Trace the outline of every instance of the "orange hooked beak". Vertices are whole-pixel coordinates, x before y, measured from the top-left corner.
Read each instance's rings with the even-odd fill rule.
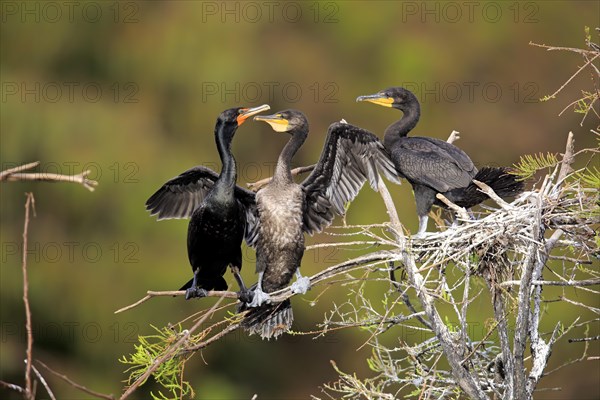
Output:
[[[252,108],[241,108],[240,113],[237,118],[237,122],[238,126],[241,126],[247,119],[248,118],[261,112],[266,111],[270,109],[270,106],[266,104],[260,106]]]

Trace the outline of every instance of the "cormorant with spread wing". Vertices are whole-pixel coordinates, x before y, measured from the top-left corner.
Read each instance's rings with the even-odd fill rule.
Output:
[[[310,175],[300,185],[293,181],[290,168],[291,160],[308,136],[309,128],[305,114],[296,110],[285,110],[269,116],[256,116],[254,120],[268,122],[275,132],[287,132],[292,136],[280,154],[272,180],[255,194],[259,221],[256,241],[258,282],[254,291],[254,297],[251,303],[243,306],[242,310],[252,307],[242,324],[251,333],[257,333],[264,338],[276,337],[291,327],[293,316],[289,299],[281,303],[271,304],[269,293],[286,287],[296,273],[297,279],[291,287],[293,293],[305,293],[310,287],[309,279],[301,275],[299,270],[304,251],[304,232],[311,234],[319,232],[331,223],[335,214],[342,215],[345,211],[345,204],[353,200],[367,179],[373,188],[377,189],[378,171],[395,180],[396,171],[378,137],[369,132],[343,122],[333,124],[329,127],[325,144],[319,161]]]
[[[416,126],[420,116],[420,105],[414,94],[403,87],[393,87],[381,91],[373,95],[360,96],[355,100],[371,102],[382,106],[395,108],[403,112],[403,117],[385,130],[383,143],[390,154],[399,176],[407,179],[413,187],[419,219],[418,236],[422,236],[427,228],[428,214],[433,205],[446,206],[436,198],[436,193],[441,193],[450,200],[461,207],[470,208],[489,198],[472,182],[473,179],[486,183],[501,197],[515,196],[523,191],[524,183],[509,173],[506,167],[483,167],[480,171],[476,168],[467,154],[457,147],[444,141],[429,137],[407,137],[408,133]]]
[[[227,284],[223,276],[229,264],[240,288],[240,299],[249,301],[252,295],[246,288],[240,275],[242,264],[241,244],[244,237],[250,242],[254,231],[256,221],[255,212],[254,193],[236,185],[237,170],[235,160],[231,152],[231,143],[238,127],[244,123],[250,116],[269,109],[268,104],[253,108],[233,108],[222,112],[218,117],[215,128],[215,138],[223,169],[219,175],[210,169],[202,166],[192,168],[167,182],[147,200],[146,207],[153,215],[158,214],[158,219],[191,218],[188,228],[188,258],[195,276],[179,290],[186,290],[186,299],[205,296],[208,290],[227,290]]]

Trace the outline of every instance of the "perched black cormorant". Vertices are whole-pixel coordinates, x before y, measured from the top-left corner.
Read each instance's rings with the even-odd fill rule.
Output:
[[[508,169],[501,167],[483,167],[480,171],[476,168],[467,154],[454,145],[438,139],[427,137],[407,137],[408,133],[416,126],[420,116],[420,105],[414,94],[403,87],[393,87],[381,91],[373,95],[359,96],[356,101],[367,101],[380,105],[397,109],[403,112],[403,117],[385,130],[384,143],[400,176],[406,178],[413,187],[419,219],[418,236],[422,236],[427,229],[428,213],[433,205],[446,206],[436,198],[436,193],[441,193],[450,200],[461,207],[470,208],[489,198],[472,182],[473,179],[486,183],[501,197],[515,196],[523,191],[524,183],[508,173]]]
[[[248,242],[252,240],[256,221],[255,212],[254,193],[236,185],[236,163],[230,149],[232,140],[238,127],[251,116],[269,109],[268,104],[253,108],[233,108],[222,112],[218,117],[215,128],[215,137],[218,150],[222,163],[222,169],[219,175],[209,168],[198,166],[190,169],[166,183],[146,201],[146,207],[153,215],[158,214],[158,219],[185,218],[191,217],[188,229],[188,258],[195,276],[179,290],[186,290],[186,299],[205,296],[208,290],[227,290],[227,284],[223,276],[229,264],[240,288],[240,299],[251,300],[251,294],[246,288],[240,275],[242,264],[241,244],[244,236]]]
[[[253,301],[241,308],[256,307],[250,310],[243,323],[244,327],[251,333],[257,333],[264,338],[276,337],[290,328],[293,318],[290,301],[270,305],[270,293],[287,286],[295,273],[298,279],[291,286],[293,293],[305,293],[310,287],[309,279],[301,275],[299,270],[304,251],[304,232],[311,234],[320,231],[331,223],[335,214],[344,215],[346,203],[353,200],[366,180],[377,190],[378,171],[394,180],[396,172],[379,139],[369,132],[343,122],[333,124],[329,127],[323,151],[312,173],[300,184],[293,182],[290,166],[292,158],[307,138],[309,130],[308,121],[302,112],[295,110],[285,110],[269,116],[255,116],[255,120],[268,122],[275,132],[287,132],[292,136],[281,152],[272,180],[256,193],[256,201],[259,222],[256,242],[258,282],[254,291]]]

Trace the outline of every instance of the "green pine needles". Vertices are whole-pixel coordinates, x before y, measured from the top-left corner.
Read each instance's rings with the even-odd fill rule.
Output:
[[[151,326],[157,332],[156,334],[138,337],[139,344],[134,345],[135,352],[129,355],[129,357],[124,356],[119,359],[122,364],[132,365],[124,372],[130,374],[126,382],[130,385],[145,373],[156,361],[160,357],[168,351],[170,347],[180,339],[183,332],[181,325],[164,327],[160,329],[152,325]],[[159,366],[152,374],[155,381],[168,391],[171,397],[166,396],[160,390],[157,395],[151,392],[152,398],[158,400],[179,399],[185,396],[194,397],[194,392],[192,387],[189,382],[183,379],[185,363],[192,354],[182,355],[175,354]]]
[[[521,156],[520,161],[516,164],[513,165],[513,174],[519,177],[520,180],[526,180],[532,177],[536,173],[541,170],[555,167],[558,163],[557,155],[552,153],[543,154],[542,152],[537,154]]]

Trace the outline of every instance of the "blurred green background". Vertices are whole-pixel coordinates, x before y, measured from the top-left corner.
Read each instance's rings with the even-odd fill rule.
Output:
[[[212,131],[217,115],[226,108],[270,103],[272,111],[292,107],[305,111],[311,124],[311,135],[293,162],[300,166],[317,161],[328,124],[342,118],[381,135],[386,126],[400,117],[400,112],[353,101],[357,96],[395,85],[407,85],[422,101],[422,119],[413,134],[445,139],[454,128],[462,133],[458,144],[479,165],[512,165],[523,153],[562,152],[568,131],[574,131],[577,149],[595,144],[589,130],[598,125],[592,116],[580,126],[581,116],[562,109],[590,85],[589,73],[580,74],[555,100],[541,104],[538,99],[557,90],[582,64],[582,58],[570,53],[550,53],[529,45],[529,41],[571,47],[584,47],[584,26],[598,27],[600,3],[592,1],[505,2],[125,2],[0,2],[1,7],[0,47],[1,51],[0,153],[2,169],[39,159],[41,172],[76,173],[89,168],[100,184],[93,194],[76,184],[8,183],[0,184],[1,284],[1,329],[0,380],[22,384],[25,338],[21,267],[24,191],[35,193],[37,217],[30,222],[29,275],[34,334],[34,357],[96,391],[119,394],[126,376],[118,359],[132,350],[138,334],[152,334],[151,324],[160,327],[213,304],[212,300],[155,299],[118,316],[113,311],[142,297],[146,290],[174,290],[192,277],[186,254],[187,221],[154,221],[144,209],[144,201],[168,179],[197,164],[220,168]],[[238,331],[190,360],[185,371],[200,399],[249,399],[256,393],[259,399],[305,398],[320,393],[319,385],[337,378],[328,360],[334,360],[342,370],[368,377],[368,347],[357,350],[368,337],[365,331],[347,330],[321,338],[288,335],[267,343]],[[288,137],[274,134],[266,125],[247,122],[238,132],[232,148],[238,162],[240,185],[271,175],[278,154]],[[562,386],[564,391],[540,393],[539,398],[598,398],[600,369],[597,359],[565,368],[542,387]],[[313,307],[310,303],[321,290],[294,299],[295,331],[312,331],[331,307],[348,299],[346,288],[327,291]],[[379,196],[366,188],[350,209],[347,220],[352,224],[385,221]],[[322,250],[305,254],[303,272],[310,275],[357,253]],[[391,188],[402,220],[413,233],[418,226],[410,185]],[[580,355],[583,346],[557,345],[549,368]],[[88,398],[52,377],[47,378],[60,399]],[[254,252],[245,248],[244,280],[254,282]],[[149,397],[150,383],[137,392],[136,399]],[[309,243],[332,239],[322,236],[309,239]],[[489,312],[488,304],[481,304],[482,316]],[[18,398],[4,390],[1,398]]]

